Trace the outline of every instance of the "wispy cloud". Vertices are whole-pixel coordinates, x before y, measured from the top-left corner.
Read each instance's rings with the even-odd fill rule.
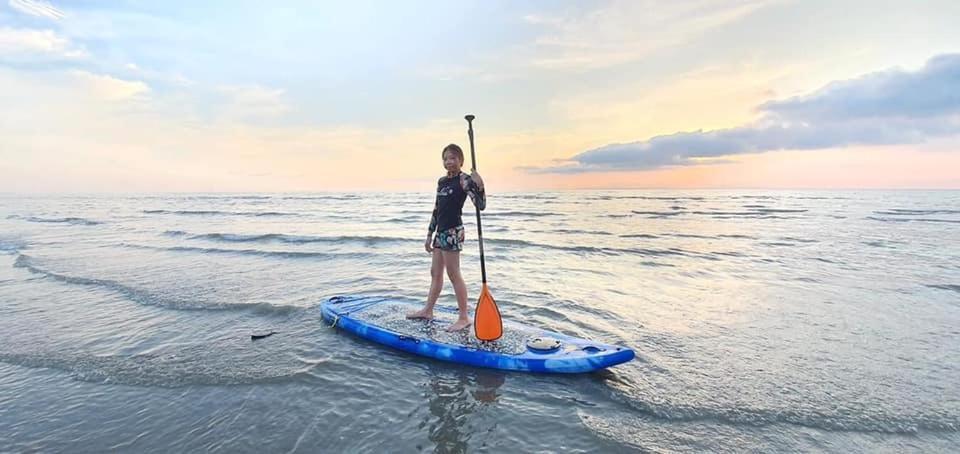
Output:
[[[83,187],[114,190],[161,188],[168,190],[244,190],[390,189],[398,177],[418,179],[428,191],[431,175],[442,170],[439,153],[443,145],[463,135],[462,120],[431,122],[409,128],[369,128],[354,126],[330,126],[294,125],[236,117],[235,106],[245,106],[263,114],[277,111],[271,105],[283,90],[254,86],[224,87],[214,96],[200,94],[182,98],[179,93],[157,87],[155,91],[145,82],[105,74],[77,71],[26,72],[0,66],[0,99],[4,99],[4,109],[0,109],[0,159],[6,167],[0,169],[0,189],[25,188],[32,190],[79,190]],[[195,103],[216,111],[216,119],[194,119]],[[371,161],[391,170],[392,176],[365,171]],[[205,86],[193,86],[189,90],[208,90]]]
[[[59,35],[52,30],[43,30],[7,27],[0,27],[0,56],[15,59],[50,58],[58,58],[77,59],[89,56],[86,50],[74,44],[67,38]]]
[[[196,83],[179,72],[164,72],[142,67],[135,63],[129,62],[121,66],[124,73],[153,82],[164,84],[168,84],[177,87],[189,87]]]
[[[608,67],[637,60],[655,51],[685,43],[713,29],[730,23],[753,12],[771,1],[748,0],[729,1],[700,0],[652,4],[647,1],[615,1],[602,8],[584,14],[580,12],[556,16],[528,15],[523,18],[527,23],[545,28],[545,32],[536,39],[536,52],[532,60],[534,66],[546,69],[588,69]]]
[[[9,0],[8,4],[12,8],[23,13],[35,16],[44,17],[56,20],[62,19],[65,15],[63,12],[48,2],[36,0]]]
[[[251,86],[222,86],[217,88],[220,93],[227,96],[227,101],[224,110],[226,116],[235,119],[251,119],[276,117],[289,111],[290,107],[284,98],[284,90],[255,85]]]
[[[712,31],[734,22],[762,8],[781,0],[687,0],[667,3],[650,1],[617,0],[601,4],[589,3],[586,8],[574,7],[565,11],[527,14],[519,18],[531,33],[531,38],[491,52],[475,54],[468,61],[449,64],[429,64],[418,72],[421,77],[436,80],[467,79],[488,83],[527,77],[544,71],[581,73],[585,71],[603,69],[638,61],[656,52],[692,42]]]
[[[529,167],[524,169],[534,173],[573,173],[639,170],[699,164],[703,159],[711,159],[734,155],[782,150],[807,150],[862,145],[917,144],[935,138],[956,135],[960,130],[960,54],[949,54],[933,58],[919,71],[889,70],[850,80],[835,82],[807,95],[761,104],[759,108],[763,115],[757,122],[739,127],[707,131],[693,131],[657,136],[647,140],[607,145],[543,167]]]
[[[114,101],[120,101],[142,99],[150,93],[150,87],[145,83],[141,81],[129,81],[106,75],[76,70],[78,71],[71,71],[71,75],[80,82],[91,92],[97,97],[107,100]]]

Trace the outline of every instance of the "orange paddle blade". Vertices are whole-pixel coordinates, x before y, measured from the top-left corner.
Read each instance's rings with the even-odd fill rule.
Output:
[[[490,293],[487,284],[483,283],[482,290],[477,304],[474,323],[476,337],[480,340],[485,341],[493,341],[499,339],[502,335],[502,322],[499,310],[493,297]]]

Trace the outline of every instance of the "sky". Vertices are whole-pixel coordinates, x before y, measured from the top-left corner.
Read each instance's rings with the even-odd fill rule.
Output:
[[[430,191],[443,170],[440,154],[446,143],[460,143],[469,154],[464,115],[474,113],[478,170],[493,191],[611,188],[960,188],[960,13],[959,1],[682,0],[658,1],[288,1],[276,6],[252,1],[68,1],[0,0],[0,193],[137,192]]]

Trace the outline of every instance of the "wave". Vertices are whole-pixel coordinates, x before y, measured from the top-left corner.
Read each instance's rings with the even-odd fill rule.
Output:
[[[681,403],[651,402],[634,397],[623,396],[622,400],[634,411],[653,418],[673,422],[714,422],[729,426],[766,427],[776,425],[792,425],[833,432],[853,432],[914,435],[921,431],[957,433],[960,421],[955,415],[947,415],[934,411],[927,413],[920,411],[903,414],[893,413],[875,409],[840,408],[830,409],[820,409],[805,406],[789,408],[761,408],[738,406],[694,406]]]
[[[676,248],[660,249],[638,248],[618,248],[587,246],[564,246],[547,244],[515,239],[485,239],[485,243],[514,247],[533,247],[545,249],[579,253],[589,253],[607,255],[629,255],[652,256],[660,257],[665,256],[686,256],[706,258],[707,256]]]
[[[16,219],[23,220],[28,222],[41,223],[68,224],[73,225],[87,225],[85,226],[99,225],[103,224],[102,222],[76,217],[48,218],[38,217],[32,216],[24,217],[16,215],[11,215],[6,218],[9,219]]]
[[[911,219],[911,221],[923,222],[938,223],[960,223],[960,220],[937,219],[936,219]]]
[[[577,201],[571,200],[545,200],[538,203],[545,205],[549,204],[560,205],[583,205],[590,204],[590,201],[582,200]]]
[[[880,240],[873,240],[867,241],[862,242],[862,244],[873,247],[884,248],[894,248],[893,243],[888,241]]]
[[[732,215],[719,215],[711,217],[714,219],[726,220],[737,219],[746,219],[769,220],[781,220],[798,219],[795,217],[784,216],[770,215],[748,216]]]
[[[763,246],[774,247],[793,247],[797,245],[795,243],[781,242],[760,242],[762,243],[758,243]]]
[[[664,234],[672,237],[684,238],[707,239],[717,239],[717,236],[702,235],[694,234],[673,233],[671,234]]]
[[[648,261],[641,261],[640,265],[648,267],[677,267],[677,265],[667,263]]]
[[[618,235],[622,238],[633,238],[656,239],[664,236],[676,238],[684,238],[697,239],[714,240],[727,238],[748,239],[757,239],[756,237],[741,235],[707,235],[678,233],[663,233],[659,235],[645,234],[628,234]]]
[[[715,219],[796,219],[796,217],[782,216],[779,214],[786,213],[802,213],[808,210],[777,210],[771,209],[769,210],[735,211],[723,211],[719,210],[713,211],[691,211],[690,214],[704,216],[709,216]]]
[[[359,195],[349,194],[343,195],[326,195],[304,196],[288,196],[280,197],[280,199],[285,200],[355,200],[363,198]]]
[[[596,235],[609,236],[614,234],[604,231],[593,231],[574,229],[564,229],[560,229],[546,230],[532,230],[532,232],[541,233],[549,233],[572,234],[577,234]]]
[[[748,235],[736,234],[721,234],[716,236],[723,238],[744,239],[749,239],[754,240],[758,239],[757,237]]]
[[[265,200],[272,199],[272,196],[262,195],[197,195],[185,197],[185,199],[200,200]]]
[[[927,284],[926,286],[930,288],[942,290],[952,291],[960,293],[960,285],[954,284]]]
[[[649,239],[653,239],[660,238],[656,235],[648,234],[620,234],[622,235],[617,235],[621,238],[636,238]]]
[[[171,236],[185,237],[189,240],[204,240],[216,242],[237,243],[268,243],[272,242],[290,244],[330,243],[361,242],[368,244],[377,244],[407,242],[417,241],[411,238],[372,236],[332,236],[328,237],[300,235],[292,235],[275,233],[259,234],[208,233],[202,234],[191,234],[181,231],[166,231],[165,234]]]
[[[133,200],[174,200],[178,201],[189,200],[266,200],[273,199],[275,196],[265,195],[242,195],[244,194],[230,195],[225,194],[219,195],[210,195],[171,194],[167,195],[142,195],[126,197],[121,197]]]
[[[742,252],[736,251],[717,251],[710,254],[716,255],[723,256],[740,258],[749,257],[749,255]]]
[[[659,218],[666,218],[681,215],[710,216],[717,219],[752,218],[753,219],[791,219],[791,217],[779,216],[781,214],[798,214],[810,211],[806,209],[757,208],[744,211],[711,210],[705,211],[701,210],[689,211],[682,208],[674,211],[636,210],[632,210],[630,214],[606,214],[605,217],[614,218],[620,218],[629,217],[633,215],[645,215],[652,219]]]
[[[741,195],[739,196],[733,196],[729,198],[734,199],[752,199],[767,200],[776,199],[776,197],[767,195]]]
[[[399,217],[389,218],[381,221],[387,223],[413,223],[428,222],[426,217],[420,216],[407,216],[405,217]]]
[[[375,257],[377,254],[365,252],[353,252],[347,253],[333,252],[299,251],[278,251],[254,249],[236,249],[214,248],[179,246],[165,247],[151,246],[127,243],[121,243],[120,246],[129,248],[173,252],[187,252],[205,254],[243,255],[250,256],[268,257],[288,259],[309,259],[326,260]]]
[[[483,217],[489,217],[493,218],[498,217],[538,217],[561,216],[561,213],[547,212],[537,212],[515,211],[507,211],[503,212],[484,212]]]
[[[911,219],[899,218],[890,218],[884,217],[868,216],[864,219],[885,222],[909,222],[910,220]]]
[[[252,303],[248,304],[240,303],[204,303],[200,302],[175,300],[161,297],[149,291],[122,284],[116,281],[67,275],[45,269],[35,264],[34,259],[21,253],[14,262],[14,267],[25,269],[35,274],[66,284],[98,288],[120,294],[132,301],[139,304],[178,310],[247,310],[259,313],[285,315],[302,309],[294,306],[283,306],[266,303]]]
[[[295,213],[270,211],[262,212],[238,212],[214,210],[174,210],[154,209],[152,210],[142,210],[146,214],[168,214],[175,215],[198,216],[238,216],[261,217],[296,216],[300,216],[300,214]]]
[[[868,216],[864,219],[885,222],[898,222],[902,223],[913,222],[941,223],[960,223],[960,220],[946,219],[913,218],[896,218],[884,217]]]
[[[703,197],[685,197],[679,196],[675,197],[667,196],[596,196],[594,197],[588,197],[587,200],[646,200],[669,201],[681,201],[685,200],[692,201],[702,201],[706,199]]]
[[[875,214],[897,216],[914,216],[937,215],[947,214],[945,215],[960,214],[960,210],[942,209],[923,210],[913,209],[890,209],[888,210],[880,210],[874,211]]]
[[[490,225],[484,225],[483,227],[483,231],[488,233],[493,232],[506,232],[510,231],[510,228],[506,226]]]
[[[5,253],[18,253],[21,249],[25,249],[28,245],[23,240],[15,239],[0,239],[0,252]]]
[[[632,213],[639,215],[648,215],[653,218],[660,218],[674,216],[684,214],[682,211],[671,211],[667,212],[661,211],[645,211],[633,210]]]
[[[132,356],[107,356],[68,352],[0,352],[0,362],[22,367],[51,369],[64,372],[77,380],[87,382],[175,388],[187,386],[208,385],[226,386],[284,382],[310,373],[322,361],[300,362],[276,365],[273,360],[264,365],[264,359],[255,357],[242,360],[223,355],[218,349],[209,348],[204,351],[175,352],[167,354],[144,354]]]
[[[802,276],[801,277],[797,277],[790,279],[794,281],[795,281],[811,283],[818,284],[822,282],[821,280],[812,277]]]
[[[767,214],[794,213],[802,213],[810,211],[806,209],[787,209],[765,208],[757,208],[746,211],[724,211],[720,210],[714,211],[693,211],[692,214],[703,215],[709,215],[714,216],[718,215],[727,216],[761,216]]]
[[[780,239],[780,240],[799,243],[816,243],[820,240],[802,238],[786,236],[778,238]]]
[[[496,197],[499,199],[510,199],[533,200],[557,200],[559,197],[555,196],[531,195],[500,195]]]

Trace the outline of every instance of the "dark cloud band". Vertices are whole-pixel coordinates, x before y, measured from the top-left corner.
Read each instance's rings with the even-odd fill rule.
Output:
[[[765,103],[758,107],[765,114],[756,123],[728,129],[684,132],[658,136],[642,141],[608,145],[581,153],[553,166],[524,168],[532,173],[576,173],[650,169],[697,164],[699,160],[742,154],[759,153],[781,150],[808,150],[860,145],[889,145],[922,143],[930,139],[960,134],[960,54],[947,54],[930,59],[921,70],[912,72],[893,70],[869,74],[859,78],[832,83],[808,95]]]

